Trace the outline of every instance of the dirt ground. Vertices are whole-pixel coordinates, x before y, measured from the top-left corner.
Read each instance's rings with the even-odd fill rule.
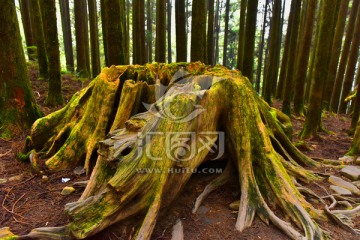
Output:
[[[16,160],[16,153],[21,152],[27,132],[10,140],[0,139],[0,178],[16,177],[17,179],[8,183],[0,184],[0,227],[10,227],[15,234],[27,234],[32,228],[47,226],[61,226],[68,222],[67,218],[63,211],[65,204],[77,200],[81,194],[80,189],[68,196],[63,196],[59,193],[66,186],[74,182],[81,181],[87,178],[83,175],[77,175],[72,171],[45,172],[41,175],[32,171],[30,165]],[[229,209],[228,205],[232,202],[238,200],[240,195],[238,183],[235,181],[217,190],[207,198],[196,214],[191,213],[194,201],[204,188],[215,176],[211,174],[194,174],[180,196],[169,208],[165,210],[159,218],[152,239],[171,239],[172,228],[178,219],[182,219],[185,239],[288,239],[284,234],[271,224],[267,225],[260,220],[256,218],[252,226],[241,233],[234,230],[237,213]],[[350,124],[350,118],[345,115],[335,115],[327,113],[323,117],[325,127],[333,134],[321,133],[321,138],[306,141],[307,145],[313,149],[309,151],[304,151],[308,156],[332,159],[337,159],[345,154],[349,148],[352,139],[347,134]],[[30,74],[36,98],[44,113],[49,113],[59,108],[48,108],[43,105],[47,90],[47,85],[46,81],[37,80],[37,69],[30,68]],[[63,93],[67,102],[73,94],[87,83],[80,81],[66,74],[63,78]],[[344,239],[351,240],[360,238],[345,231],[330,222],[320,223],[322,228],[328,231],[333,239]],[[121,226],[113,226],[90,239],[121,239]],[[304,117],[294,116],[292,120],[294,129],[294,141],[304,122]],[[327,195],[324,191],[315,184],[308,184],[307,186],[320,195]],[[212,162],[202,167],[213,168],[224,168],[224,162]],[[337,170],[330,168],[316,170],[338,175]],[[323,186],[328,187],[328,182],[325,180],[318,183]],[[355,227],[360,229],[360,219],[356,219]],[[70,182],[62,183],[62,178],[70,178]],[[281,103],[275,103],[274,106],[280,108]],[[47,176],[47,181],[42,179],[43,174]],[[324,207],[318,204],[319,208]]]

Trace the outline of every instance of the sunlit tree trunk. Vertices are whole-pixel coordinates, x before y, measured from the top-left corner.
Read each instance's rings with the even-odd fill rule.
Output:
[[[9,138],[20,129],[24,129],[29,128],[36,119],[42,115],[37,105],[31,89],[26,62],[21,40],[19,25],[17,18],[15,5],[14,1],[0,1],[0,8],[3,14],[0,14],[0,31],[1,35],[0,54],[0,122],[0,138]]]
[[[304,33],[301,37],[299,48],[299,55],[296,64],[297,64],[296,69],[295,81],[294,96],[294,112],[297,114],[304,115],[304,101],[305,83],[308,66],[310,54],[311,44],[312,40],[313,28],[315,24],[315,20],[317,5],[318,0],[309,0],[305,20]]]
[[[221,12],[221,5],[220,0],[217,0],[216,5],[215,23],[215,51],[213,60],[214,64],[217,64],[219,61],[219,36],[220,30],[221,24],[220,26]]]
[[[39,68],[39,72],[40,78],[45,79],[49,78],[48,77],[48,62],[46,52],[46,45],[45,41],[44,32],[42,21],[42,15],[40,7],[39,2],[38,0],[31,0],[31,2],[34,20],[34,29],[36,37],[37,47],[37,57]]]
[[[90,29],[90,34],[91,54],[92,78],[94,78],[101,72],[100,65],[99,41],[98,38],[99,38],[98,31],[98,21],[97,8],[97,4],[96,0],[88,0],[89,19]]]
[[[67,70],[71,72],[75,71],[74,70],[74,58],[73,54],[72,37],[70,19],[69,4],[69,0],[59,0],[60,9],[62,26],[63,37],[63,41],[65,53],[66,62]]]
[[[107,18],[105,8],[105,0],[100,0],[101,22],[102,28],[103,42],[103,46],[105,58],[105,66],[108,66],[108,59],[107,44],[107,40],[105,39],[109,38],[107,36]]]
[[[311,89],[307,115],[304,126],[300,134],[300,138],[306,138],[311,136],[316,137],[321,127],[322,101],[323,97],[324,83],[326,80],[326,76],[328,72],[331,51],[331,47],[333,40],[332,30],[329,31],[329,26],[334,26],[334,17],[336,9],[334,7],[336,3],[336,0],[329,0],[322,2],[320,18],[320,28],[318,38],[316,41],[316,50],[313,74],[312,75]]]
[[[171,15],[172,9],[172,2],[171,0],[167,0],[167,53],[168,63],[171,63],[172,61],[172,55],[171,38],[171,19],[172,13]]]
[[[186,62],[187,60],[187,42],[186,23],[185,4],[185,0],[175,0],[175,15],[176,35],[176,57],[177,62]]]
[[[347,64],[349,54],[356,20],[358,12],[358,8],[360,4],[360,1],[356,0],[354,1],[353,2],[352,7],[350,15],[346,29],[346,34],[345,38],[341,52],[341,56],[339,65],[336,76],[335,85],[334,83],[330,104],[330,110],[336,112],[338,111],[339,101],[340,101],[341,89]]]
[[[226,0],[225,5],[225,20],[224,36],[223,53],[223,65],[226,66],[227,66],[227,60],[228,56],[227,55],[228,47],[228,43],[229,19],[230,4],[230,0]]]
[[[198,61],[205,62],[206,50],[206,1],[204,0],[196,0],[198,1],[193,1],[192,6],[192,15],[191,38],[191,61]]]
[[[130,13],[131,9],[130,2],[129,0],[124,0],[125,3],[124,4],[126,11],[125,10],[126,14],[125,25],[126,26],[125,31],[125,40],[126,38],[125,44],[126,64],[130,64]]]

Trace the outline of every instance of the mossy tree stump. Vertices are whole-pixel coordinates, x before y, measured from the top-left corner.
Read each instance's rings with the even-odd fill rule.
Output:
[[[227,168],[219,178],[210,184],[196,201],[196,209],[211,190],[227,182],[230,170],[235,168],[241,191],[236,229],[240,231],[251,225],[256,215],[267,223],[271,222],[292,239],[321,239],[325,237],[315,220],[324,219],[323,214],[306,201],[293,182],[292,178],[307,182],[320,178],[302,167],[320,165],[301,153],[291,142],[291,124],[289,118],[279,111],[268,106],[253,90],[249,81],[238,72],[218,66],[212,68],[198,62],[191,63],[134,65],[105,68],[99,76],[86,88],[77,93],[64,108],[36,121],[32,128],[27,146],[38,159],[46,159],[46,165],[53,170],[74,167],[82,163],[91,176],[88,184],[79,201],[67,204],[65,210],[71,222],[64,227],[35,229],[25,237],[56,239],[82,239],[95,234],[116,222],[127,222],[137,229],[131,237],[137,239],[150,239],[160,211],[175,199],[191,176],[192,170],[211,158],[212,148],[204,147],[204,134],[222,133],[224,137],[207,137],[206,146],[218,146],[222,140],[228,157]],[[175,141],[168,145],[168,134],[176,138],[187,139],[179,144]],[[274,214],[273,209],[281,210],[286,221]],[[189,149],[197,149],[195,154]]]

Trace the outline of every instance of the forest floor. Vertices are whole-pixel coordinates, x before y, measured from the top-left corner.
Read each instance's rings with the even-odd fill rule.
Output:
[[[16,154],[22,150],[28,131],[9,140],[0,139],[0,179],[15,177],[13,181],[0,184],[0,227],[10,227],[15,234],[27,234],[32,228],[48,226],[60,226],[66,224],[68,220],[63,210],[66,203],[76,201],[82,193],[78,190],[67,196],[60,195],[61,190],[66,186],[74,182],[86,180],[85,175],[78,175],[71,171],[45,172],[41,175],[35,174],[28,163],[23,163],[16,159]],[[241,234],[234,229],[237,213],[229,209],[229,204],[239,199],[239,187],[237,182],[228,184],[212,193],[204,202],[195,215],[191,213],[194,201],[204,188],[216,175],[212,174],[194,174],[178,198],[159,218],[152,239],[171,239],[172,229],[177,220],[181,218],[184,228],[184,239],[288,239],[284,234],[271,224],[267,225],[257,218],[252,225]],[[337,159],[345,154],[349,148],[352,140],[347,133],[351,119],[346,115],[337,115],[325,113],[323,117],[324,126],[333,134],[320,133],[320,138],[305,141],[311,149],[303,152],[311,157]],[[37,80],[37,70],[30,68],[30,75],[33,89],[38,103],[45,114],[51,113],[59,108],[48,108],[43,105],[47,90],[47,81]],[[88,83],[82,82],[69,75],[63,75],[63,94],[67,102],[73,94]],[[347,232],[330,222],[321,222],[321,227],[330,233],[333,239],[343,239],[352,240],[359,239],[359,237]],[[119,239],[121,227],[113,226],[91,239]],[[304,117],[294,116],[292,120],[294,131],[294,141],[298,141],[296,137],[303,125]],[[325,191],[311,182],[305,185],[321,196],[327,195]],[[223,168],[225,163],[213,161],[201,167],[210,168]],[[337,169],[330,168],[323,168],[317,171],[340,176]],[[318,183],[328,189],[329,185],[326,179]],[[360,218],[355,220],[355,228],[360,228]],[[275,102],[274,107],[281,108],[281,103]],[[62,178],[70,178],[69,182],[63,183]],[[314,203],[317,208],[325,208],[320,204]],[[44,181],[42,175],[47,175],[48,180]]]

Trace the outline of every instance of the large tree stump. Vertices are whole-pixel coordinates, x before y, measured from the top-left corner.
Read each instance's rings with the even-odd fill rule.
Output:
[[[324,234],[314,219],[323,219],[323,214],[306,201],[292,181],[291,177],[307,182],[320,178],[302,167],[320,165],[301,153],[291,142],[291,124],[289,118],[278,110],[271,108],[255,93],[248,80],[237,71],[232,71],[220,66],[208,67],[198,62],[193,63],[161,64],[156,63],[143,66],[114,66],[107,68],[85,89],[76,94],[66,107],[39,120],[33,125],[28,144],[28,150],[34,149],[38,157],[46,159],[46,165],[51,169],[63,169],[83,164],[88,173],[92,172],[89,182],[79,201],[67,204],[65,210],[71,222],[64,227],[35,229],[25,237],[56,239],[82,239],[93,235],[117,222],[129,223],[137,229],[132,237],[136,239],[150,239],[160,211],[174,200],[199,165],[212,158],[218,158],[224,149],[228,157],[227,169],[235,169],[241,190],[238,217],[235,226],[240,231],[251,225],[256,214],[267,223],[271,222],[292,239],[324,239]],[[214,188],[225,183],[231,171],[225,170],[222,176],[210,184],[198,199],[197,206]],[[271,209],[281,210],[283,218],[291,222],[280,219]],[[214,153],[212,147],[217,147],[219,151]]]

